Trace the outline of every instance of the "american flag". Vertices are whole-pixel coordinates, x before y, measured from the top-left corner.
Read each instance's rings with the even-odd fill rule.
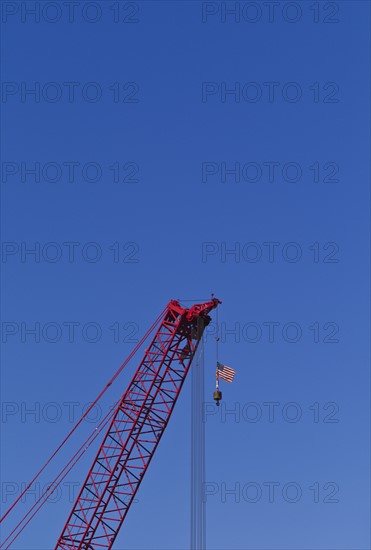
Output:
[[[221,378],[227,382],[231,383],[233,380],[236,371],[234,369],[230,368],[229,367],[218,362],[217,363],[216,375]]]

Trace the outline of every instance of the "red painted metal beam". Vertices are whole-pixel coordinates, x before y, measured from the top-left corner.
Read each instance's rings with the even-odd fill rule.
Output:
[[[190,308],[184,308],[175,300],[171,301],[155,335],[116,410],[111,423],[63,530],[58,540],[55,550],[92,550],[111,549],[169,420],[187,374],[204,329],[210,321],[208,313],[220,303],[216,298],[203,304],[196,304]]]

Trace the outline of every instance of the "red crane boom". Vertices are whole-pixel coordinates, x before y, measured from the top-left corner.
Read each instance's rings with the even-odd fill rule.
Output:
[[[208,313],[221,302],[214,297],[210,302],[194,305],[190,308],[184,308],[175,300],[170,301],[157,331],[116,410],[111,423],[57,543],[55,550],[92,550],[111,549],[141,482],[169,420],[204,330],[211,320]]]

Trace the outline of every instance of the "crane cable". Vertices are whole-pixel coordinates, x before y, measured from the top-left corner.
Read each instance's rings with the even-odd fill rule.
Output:
[[[121,400],[121,397],[112,409],[110,409],[97,428],[92,433],[87,440],[83,443],[75,454],[57,476],[23,517],[3,542],[1,543],[0,548],[4,548],[4,546],[13,534],[19,529],[19,531],[13,538],[6,547],[5,550],[10,549],[10,545],[15,541],[40,509],[47,501],[50,496],[51,496],[75,465],[80,459],[103,429],[106,426],[113,416],[116,408]],[[25,524],[21,527],[24,522],[45,495],[47,495]],[[64,475],[58,480],[58,479],[63,473]]]
[[[216,343],[216,390],[220,389],[219,388],[219,378],[218,374],[219,354],[219,339],[220,341],[219,332],[219,324],[218,307],[216,310],[216,339],[215,337]]]
[[[191,550],[206,550],[206,504],[204,500],[205,466],[205,425],[204,421],[205,387],[205,376],[204,341],[203,341],[191,373],[191,444],[190,509],[190,546]]]
[[[109,381],[108,381],[106,385],[72,429],[57,448],[29,483],[7,511],[0,519],[0,523],[4,520],[32,485],[53,459],[82,422],[108,389],[121,373],[128,363],[143,344],[163,317],[167,308],[166,306],[148,330],[129,355]]]
[[[15,536],[10,543],[11,545],[21,533],[35,515],[53,493],[75,465],[80,459],[92,443],[107,424],[113,415],[117,406],[120,401],[121,397],[114,407],[109,411],[96,429],[92,433],[54,480],[50,486],[43,493],[0,546],[2,548],[9,539],[20,527],[25,520],[46,494],[47,496]],[[93,405],[97,402],[107,389],[117,377],[126,365],[156,326],[162,317],[166,309],[165,308],[147,332],[115,374],[107,384],[104,389],[94,402]],[[54,454],[54,456],[67,440],[74,430],[73,429]],[[49,460],[35,477],[35,481],[47,464],[52,458],[52,456]],[[31,482],[22,494],[17,500],[22,496],[33,482]],[[91,408],[91,406],[84,417],[80,419],[79,424]],[[56,482],[51,491],[50,488]],[[57,481],[64,472],[64,475]],[[7,549],[11,546],[6,546]],[[77,424],[74,429],[79,425]]]

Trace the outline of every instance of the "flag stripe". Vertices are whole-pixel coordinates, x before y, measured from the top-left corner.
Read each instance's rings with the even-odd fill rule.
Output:
[[[236,371],[227,366],[222,364],[218,362],[217,365],[217,376],[228,382],[232,382]]]

